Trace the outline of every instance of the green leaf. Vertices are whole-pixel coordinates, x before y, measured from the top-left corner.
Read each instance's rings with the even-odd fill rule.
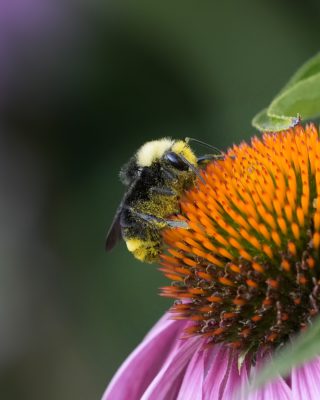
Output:
[[[300,120],[299,116],[293,117],[283,117],[269,116],[267,113],[267,109],[264,109],[254,117],[252,121],[252,125],[260,131],[271,132],[275,132],[288,129],[293,127],[298,124]]]
[[[320,116],[320,53],[319,53],[302,65],[271,103],[267,109],[262,111],[253,118],[252,125],[261,131],[273,131],[275,132],[289,128],[301,121],[296,117],[301,115],[303,120]]]
[[[295,84],[285,91],[271,103],[267,111],[267,115],[278,116],[293,117],[299,114],[305,119],[312,118],[320,115],[320,73],[312,76]]]
[[[289,81],[280,92],[279,95],[286,90],[298,82],[316,74],[320,73],[320,53],[317,54],[302,65],[291,78]]]
[[[272,361],[268,362],[255,377],[250,386],[250,390],[254,390],[258,388],[280,375],[284,377],[290,372],[291,368],[300,365],[305,362],[310,360],[320,354],[320,318],[318,317],[314,322],[306,331],[302,332],[290,343],[286,347],[275,354]]]

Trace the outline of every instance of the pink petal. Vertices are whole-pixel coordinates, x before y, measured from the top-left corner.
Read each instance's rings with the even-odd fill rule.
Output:
[[[229,399],[236,397],[242,399],[243,395],[245,400],[247,400],[248,395],[246,395],[243,388],[247,388],[248,380],[248,376],[246,363],[242,364],[240,372],[238,366],[238,361],[239,353],[230,349],[229,352],[229,364],[227,372],[224,378],[224,381],[219,392],[221,399]]]
[[[230,368],[230,350],[223,346],[219,345],[215,345],[207,349],[207,359],[205,363],[205,368],[207,372],[204,382],[203,392],[204,394],[204,400],[217,400],[221,399],[221,390],[223,393],[223,388],[225,383],[228,376],[228,372]]]
[[[243,392],[241,400],[298,400],[298,398],[292,397],[292,393],[291,389],[286,381],[279,375],[279,376],[269,383],[254,391],[245,396],[244,397]],[[254,377],[265,363],[265,360],[260,359],[255,367],[252,366],[250,374],[253,380]]]
[[[313,360],[299,367],[293,369],[291,376],[293,398],[294,399],[316,400],[320,399],[320,357],[318,357]]]
[[[203,342],[197,336],[183,340],[183,339],[177,341],[177,346],[171,353],[155,378],[151,383],[142,397],[141,400],[156,400],[163,399],[167,400],[172,399],[176,399],[176,394],[172,388],[177,387],[178,383],[176,382],[181,382],[187,366],[194,353],[200,350]]]
[[[244,400],[299,400],[299,397],[292,397],[292,393],[290,389],[286,383],[283,379],[279,377],[274,381],[268,384],[254,392],[249,395],[249,397],[241,398]],[[305,397],[300,400],[306,399]]]
[[[143,394],[150,383],[162,368],[168,356],[179,341],[178,339],[186,323],[183,321],[174,321],[166,314],[156,325],[151,331],[144,340],[126,360],[117,372],[103,395],[102,400],[131,400],[140,399]]]
[[[195,353],[192,358],[189,364],[185,373],[183,381],[178,396],[178,400],[203,400],[202,392],[204,375],[204,352],[200,350]]]

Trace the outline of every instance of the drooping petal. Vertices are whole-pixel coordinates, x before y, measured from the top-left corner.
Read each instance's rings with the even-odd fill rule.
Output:
[[[150,384],[141,399],[141,400],[176,399],[176,394],[171,388],[179,386],[178,382],[182,382],[186,369],[194,353],[200,350],[202,343],[198,339],[194,337],[183,340],[178,340],[176,348],[171,353],[163,365],[158,374]]]
[[[221,399],[221,393],[223,393],[224,388],[228,375],[230,367],[230,350],[226,347],[222,345],[216,345],[211,347],[207,350],[208,354],[208,357],[205,364],[205,368],[207,372],[204,382],[203,393],[204,391],[204,400],[217,400]]]
[[[293,369],[291,376],[293,399],[301,399],[316,400],[320,399],[320,357],[318,357],[313,360],[299,367]]]
[[[120,368],[114,377],[103,395],[102,400],[128,400],[139,400],[151,382],[163,366],[168,356],[176,346],[183,330],[186,324],[184,321],[173,321],[167,313],[155,326],[149,333],[144,340],[128,358]]]
[[[241,387],[245,390],[240,394],[243,396],[238,399],[245,400],[301,400],[298,398],[292,397],[292,392],[291,388],[285,379],[284,379],[279,375],[277,378],[258,389],[252,392],[249,392],[249,397],[245,388],[248,383],[248,378],[246,381],[242,380]],[[266,358],[259,358],[257,362],[256,366],[251,366],[251,370],[249,374],[253,382],[255,376],[257,375],[266,361]]]
[[[203,398],[202,387],[203,389],[204,371],[204,351],[200,350],[195,353],[191,359],[184,375],[183,381],[178,395],[177,400],[202,400]]]

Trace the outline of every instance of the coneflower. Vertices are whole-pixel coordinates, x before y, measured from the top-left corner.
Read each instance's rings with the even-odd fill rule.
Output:
[[[320,143],[317,130],[312,124],[304,128],[300,126],[277,134],[265,133],[261,139],[253,138],[250,146],[244,143],[229,150],[224,159],[209,163],[202,173],[203,181],[199,179],[192,190],[186,193],[180,201],[181,214],[175,217],[187,221],[190,229],[168,229],[162,234],[168,250],[161,257],[162,271],[173,283],[162,289],[162,295],[176,300],[169,313],[158,323],[120,369],[102,399],[205,399],[231,399],[236,395],[238,399],[320,399],[320,357],[292,371],[286,379],[280,377],[250,395],[241,389],[247,385],[249,376],[254,375],[266,358],[270,358],[274,349],[286,343],[291,336],[307,327],[314,316],[318,314],[320,305]],[[240,365],[239,360],[245,353],[244,362]]]

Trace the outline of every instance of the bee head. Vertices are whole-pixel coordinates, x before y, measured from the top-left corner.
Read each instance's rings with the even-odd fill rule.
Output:
[[[120,178],[123,183],[128,186],[132,182],[138,177],[142,169],[150,167],[157,162],[161,163],[163,162],[171,167],[181,171],[186,171],[190,168],[197,168],[197,158],[186,141],[180,140],[173,140],[169,138],[164,138],[158,140],[150,141],[141,146],[137,152],[122,168],[120,172]]]
[[[137,166],[142,168],[146,167],[150,167],[154,163],[160,161],[164,161],[176,168],[182,170],[186,170],[189,168],[188,164],[191,164],[196,167],[197,165],[197,159],[190,147],[185,141],[181,140],[176,141],[169,138],[163,138],[163,139],[151,141],[144,144],[138,151],[136,155],[136,160]]]

